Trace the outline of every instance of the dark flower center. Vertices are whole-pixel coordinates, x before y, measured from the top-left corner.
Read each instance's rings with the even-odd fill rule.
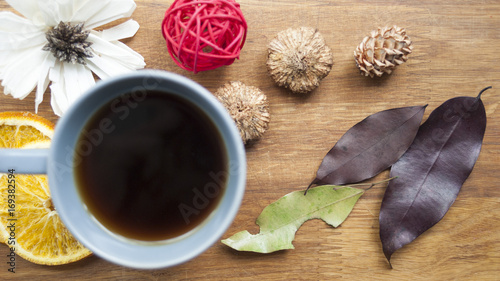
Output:
[[[83,30],[84,24],[83,22],[75,25],[68,23],[60,22],[58,25],[50,29],[46,34],[46,38],[48,42],[43,48],[44,51],[50,51],[58,60],[74,64],[79,63],[86,66],[85,58],[93,57],[90,47],[93,43],[86,41],[90,32],[87,30]]]

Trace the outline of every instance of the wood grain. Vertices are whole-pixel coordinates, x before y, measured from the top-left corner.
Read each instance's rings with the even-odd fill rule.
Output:
[[[278,0],[272,1],[238,0],[249,24],[248,38],[240,57],[233,65],[195,75],[178,68],[169,57],[160,30],[160,25],[165,11],[173,1],[137,0],[137,8],[132,17],[140,23],[141,28],[135,37],[124,42],[144,56],[148,68],[161,69],[179,73],[197,81],[213,92],[226,81],[237,80],[260,88],[268,95],[272,120],[268,131],[261,140],[247,146],[248,176],[246,193],[237,217],[223,238],[245,229],[256,232],[255,220],[265,206],[289,192],[305,188],[313,178],[322,158],[346,130],[370,114],[394,107],[429,104],[424,120],[432,110],[449,98],[465,95],[474,96],[486,86],[494,86],[483,97],[488,117],[484,146],[474,169],[454,204],[443,220],[412,243],[395,253],[392,259],[393,269],[389,268],[382,251],[378,235],[378,215],[384,187],[373,188],[360,199],[349,217],[341,227],[335,229],[318,220],[308,221],[298,231],[294,244],[296,249],[265,255],[233,251],[219,242],[195,259],[177,267],[151,271],[134,270],[114,265],[94,256],[73,264],[51,267],[35,265],[18,258],[16,274],[8,273],[6,261],[7,247],[0,246],[0,279],[46,280],[59,279],[175,280],[192,279],[215,280],[335,279],[360,280],[500,280],[500,115],[500,56],[498,50],[500,43],[500,2],[496,0],[425,0],[421,1],[381,0],[368,1],[356,0]],[[312,94],[299,96],[275,86],[268,76],[265,66],[267,43],[282,29],[309,25],[318,28],[335,55],[333,70]],[[407,63],[400,66],[392,75],[377,80],[360,76],[353,59],[353,50],[371,30],[381,26],[394,24],[405,27],[414,44],[414,50]],[[10,96],[0,95],[0,110],[21,110],[34,111],[34,92],[24,100],[15,100]],[[55,122],[59,119],[51,112],[49,91],[37,113]],[[5,0],[0,0],[0,10],[11,10]],[[376,180],[387,178],[389,172],[383,172]]]

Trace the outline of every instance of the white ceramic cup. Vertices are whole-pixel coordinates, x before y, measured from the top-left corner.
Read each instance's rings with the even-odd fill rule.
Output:
[[[153,269],[173,266],[192,259],[206,250],[222,236],[232,222],[239,208],[244,193],[246,177],[246,162],[244,146],[234,122],[226,110],[210,92],[190,79],[176,74],[157,70],[142,70],[99,82],[72,105],[70,109],[58,120],[50,149],[0,149],[0,171],[15,169],[17,173],[28,173],[47,174],[53,203],[57,212],[65,225],[78,240],[95,254],[111,262],[124,266],[141,269]],[[132,93],[130,104],[132,111],[135,102],[139,102],[148,89],[180,96],[190,101],[209,116],[220,132],[225,145],[229,165],[228,178],[223,196],[218,205],[204,222],[189,232],[178,237],[162,241],[148,242],[124,238],[111,232],[99,223],[87,209],[77,189],[74,173],[74,157],[78,139],[86,123],[100,107],[116,98]]]

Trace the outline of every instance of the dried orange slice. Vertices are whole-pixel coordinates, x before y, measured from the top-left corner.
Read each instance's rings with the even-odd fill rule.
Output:
[[[92,253],[75,239],[62,223],[51,201],[47,178],[45,175],[21,175],[13,172],[0,175],[0,189],[6,192],[0,192],[0,238],[9,248],[14,247],[11,251],[25,259],[34,263],[48,265],[56,265],[65,264],[79,260],[90,255]],[[49,148],[54,126],[51,122],[33,114],[18,113],[8,112],[10,113],[0,113],[0,147],[35,148]]]
[[[50,140],[52,137],[54,129],[54,124],[48,120],[30,112],[16,112],[18,111],[11,112],[0,112],[0,148],[19,148],[31,142],[39,140]],[[0,186],[1,190],[7,190],[7,182],[0,182]],[[0,234],[0,242],[4,243],[4,241]]]
[[[19,148],[33,141],[48,140],[52,138],[54,130],[54,124],[48,120],[37,115],[27,112],[0,112],[0,148]]]

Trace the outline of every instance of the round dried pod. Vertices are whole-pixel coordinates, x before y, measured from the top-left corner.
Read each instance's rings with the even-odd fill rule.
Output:
[[[396,66],[401,64],[407,61],[409,55],[412,51],[413,47],[410,38],[408,37],[404,28],[395,26],[380,28],[371,32],[371,34],[363,39],[363,40],[354,52],[355,61],[362,75],[373,77],[376,76],[380,77],[385,73],[390,74]]]
[[[328,75],[331,70],[333,63],[333,57],[331,49],[327,46],[323,37],[317,29],[309,27],[301,27],[294,29],[292,28],[279,32],[275,38],[269,43],[268,53],[267,68],[270,75],[278,85],[289,89],[295,93],[307,93],[318,87],[321,80]]]
[[[241,82],[238,81],[234,82],[229,82],[220,87],[214,94],[219,100],[224,105],[235,122],[239,130],[242,139],[245,144],[249,141],[259,139],[267,129],[270,120],[269,107],[266,95],[261,90],[256,87],[248,86]]]

